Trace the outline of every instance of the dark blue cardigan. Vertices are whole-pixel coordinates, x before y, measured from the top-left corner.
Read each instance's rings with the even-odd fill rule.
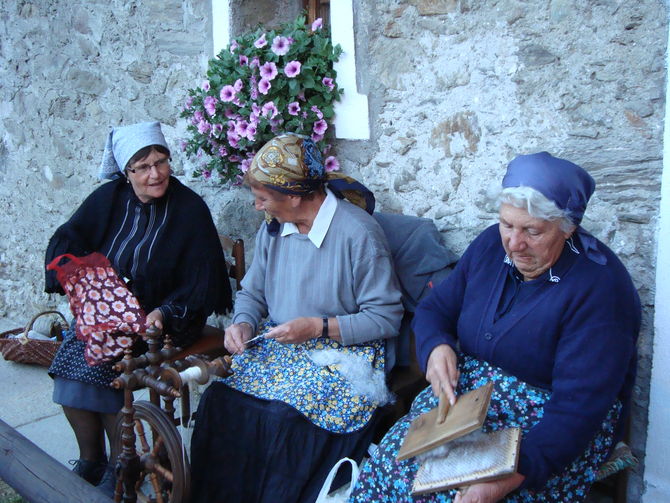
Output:
[[[560,472],[586,448],[617,398],[626,404],[629,400],[636,369],[636,343],[641,318],[639,297],[625,267],[609,248],[599,242],[598,246],[608,260],[603,267],[585,257],[580,243],[576,242],[579,255],[566,246],[550,273],[560,281],[550,281],[548,273],[533,281],[533,293],[524,300],[515,304],[496,321],[496,311],[512,266],[506,262],[497,224],[487,229],[469,246],[452,274],[431,293],[416,309],[413,325],[419,362],[424,370],[431,351],[439,344],[446,343],[470,355],[483,359],[528,383],[551,391],[551,398],[545,405],[543,418],[530,430],[521,443],[519,472],[525,476],[523,487],[542,487],[549,477]]]

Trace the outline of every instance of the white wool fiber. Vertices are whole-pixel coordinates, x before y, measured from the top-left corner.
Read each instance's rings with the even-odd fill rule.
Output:
[[[501,463],[501,453],[505,453],[506,438],[503,434],[488,434],[477,430],[417,456],[417,460],[425,471],[423,480],[438,480],[447,474],[451,478],[456,478],[480,471],[487,468],[497,466]]]
[[[363,356],[346,353],[333,349],[310,351],[309,355],[313,362],[320,366],[335,367],[331,369],[338,372],[349,382],[353,395],[362,395],[372,402],[380,406],[393,401],[393,395],[386,386],[385,375],[382,370],[375,370]]]

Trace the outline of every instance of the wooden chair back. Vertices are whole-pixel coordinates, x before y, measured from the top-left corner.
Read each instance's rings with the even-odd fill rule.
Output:
[[[241,281],[245,273],[245,264],[244,241],[241,239],[234,239],[228,236],[219,234],[219,239],[226,256],[226,260],[229,267],[228,271],[231,278],[235,280],[237,290],[241,290]]]

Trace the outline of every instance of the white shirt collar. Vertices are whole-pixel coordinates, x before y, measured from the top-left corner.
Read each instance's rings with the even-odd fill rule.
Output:
[[[337,205],[337,198],[330,190],[326,188],[326,197],[321,205],[310,230],[307,236],[314,245],[319,249],[324,240],[335,213]],[[283,237],[300,232],[297,227],[293,222],[285,222],[282,227],[281,236]]]

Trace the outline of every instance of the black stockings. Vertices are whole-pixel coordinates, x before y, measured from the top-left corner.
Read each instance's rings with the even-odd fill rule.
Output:
[[[64,413],[75,434],[77,443],[80,451],[80,458],[88,461],[97,462],[101,461],[106,458],[105,439],[105,431],[110,442],[113,436],[116,420],[116,415],[112,414],[106,414],[80,409],[63,406]]]

